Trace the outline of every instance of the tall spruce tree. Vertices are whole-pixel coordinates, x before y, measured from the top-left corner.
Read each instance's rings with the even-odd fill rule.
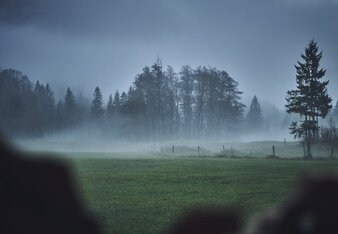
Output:
[[[77,120],[77,112],[75,100],[73,93],[69,87],[68,87],[65,95],[63,108],[64,114],[64,125],[67,127],[72,127],[75,123]]]
[[[319,118],[325,118],[332,107],[331,102],[332,101],[327,92],[327,86],[330,81],[321,81],[327,71],[319,67],[322,56],[322,52],[318,52],[318,48],[317,43],[313,40],[311,40],[305,50],[305,54],[300,55],[304,62],[299,62],[295,65],[296,71],[296,75],[297,89],[287,91],[287,97],[286,99],[287,103],[285,106],[288,113],[295,113],[299,115],[301,119],[299,125],[298,122],[293,122],[290,127],[291,133],[297,138],[303,138],[306,148],[305,159],[312,159],[311,145],[318,137],[319,128],[318,121]]]
[[[99,87],[96,87],[94,91],[93,96],[94,97],[92,101],[90,112],[92,120],[97,121],[102,119],[104,115],[105,111],[103,107],[103,98],[100,90]]]
[[[263,120],[261,107],[256,96],[254,96],[251,102],[249,111],[247,114],[246,119],[247,129],[253,131],[261,130],[263,126]]]

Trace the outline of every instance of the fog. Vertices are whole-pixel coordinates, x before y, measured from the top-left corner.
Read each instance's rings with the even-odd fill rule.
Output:
[[[298,144],[287,129],[275,131],[275,130],[268,131],[268,130],[253,133],[237,134],[230,137],[219,139],[187,139],[180,137],[170,140],[160,140],[152,141],[141,138],[137,140],[132,140],[122,139],[117,136],[108,136],[103,134],[96,127],[88,125],[73,129],[60,132],[47,134],[43,137],[23,138],[12,138],[11,142],[17,148],[25,151],[36,152],[51,152],[82,157],[96,157],[133,158],[145,158],[163,156],[168,157],[191,156],[216,156],[225,152],[228,154],[233,150],[232,156],[256,156],[263,157],[271,153],[271,148],[273,145],[283,148],[285,143],[293,145]],[[257,147],[256,142],[262,142]]]

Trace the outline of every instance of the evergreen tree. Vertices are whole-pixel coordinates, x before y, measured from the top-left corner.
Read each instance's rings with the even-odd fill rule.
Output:
[[[318,130],[319,132],[318,117],[325,118],[332,107],[331,102],[332,100],[327,93],[327,86],[330,81],[321,81],[327,71],[319,67],[322,56],[322,52],[318,52],[318,48],[317,43],[313,40],[311,40],[305,50],[305,54],[302,54],[303,63],[299,62],[295,65],[296,71],[296,75],[297,89],[287,91],[287,102],[286,107],[288,113],[295,113],[301,116],[301,120],[299,125],[298,122],[293,122],[290,127],[291,133],[297,138],[302,138],[306,145],[306,152],[305,159],[312,159],[311,146],[314,140],[318,139]]]
[[[106,116],[108,120],[111,120],[114,114],[114,107],[112,95],[110,93],[106,109]]]
[[[66,91],[65,97],[64,100],[64,105],[66,113],[68,111],[70,112],[74,110],[75,108],[75,99],[73,93],[69,87],[68,87]]]
[[[135,89],[137,93],[142,94],[141,100],[143,104],[144,108],[144,115],[145,135],[150,137],[154,139],[158,139],[162,132],[161,124],[163,123],[164,116],[163,95],[162,95],[164,80],[164,75],[162,70],[162,66],[160,62],[153,64],[151,69],[146,66],[141,74],[137,75],[134,84]],[[121,102],[122,104],[122,97]]]
[[[145,108],[143,96],[142,92],[141,91],[136,89],[132,86],[130,86],[130,87],[127,94],[127,101],[125,105],[124,112],[125,123],[123,124],[126,124],[124,128],[127,129],[130,135],[129,136],[135,139],[137,139],[141,136],[147,136],[147,134],[146,129],[144,125],[145,121]]]
[[[118,90],[116,90],[114,97],[113,103],[113,107],[115,115],[117,116],[119,114],[120,110],[120,95]]]
[[[74,126],[76,122],[78,117],[77,114],[75,99],[73,93],[69,87],[68,87],[65,95],[63,108],[64,114],[64,123],[65,127],[72,127]]]
[[[103,100],[101,92],[99,88],[100,87],[96,87],[94,91],[93,96],[94,97],[92,101],[90,112],[91,116],[92,119],[98,121],[98,120],[102,120],[103,116],[105,112],[105,111],[103,107]]]
[[[247,129],[250,130],[254,131],[261,130],[263,126],[263,120],[261,107],[256,96],[254,96],[251,102],[249,111],[248,112],[246,118]]]
[[[47,105],[50,107],[48,108],[54,109],[55,105],[55,102],[54,93],[52,89],[48,83],[47,83],[45,87],[45,94]],[[46,111],[48,111],[47,109]]]
[[[125,108],[124,108],[126,105],[128,100],[126,92],[123,91],[120,97],[120,103],[122,113],[123,111]]]
[[[239,130],[239,126],[243,119],[243,114],[245,106],[241,101],[241,96],[240,96],[243,92],[238,89],[239,83],[229,76],[226,71],[221,71],[220,74],[221,83],[219,87],[220,89],[220,97],[221,99],[220,106],[223,106],[223,110],[221,113],[221,118],[226,126],[226,130],[232,134]]]

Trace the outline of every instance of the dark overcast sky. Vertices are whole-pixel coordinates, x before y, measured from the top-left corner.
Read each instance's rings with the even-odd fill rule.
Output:
[[[239,83],[246,102],[255,94],[262,100],[273,102],[279,107],[283,107],[286,90],[295,87],[295,71],[294,66],[310,39],[316,39],[323,52],[322,67],[327,69],[326,79],[330,79],[329,93],[337,101],[338,93],[338,0],[172,0],[168,1],[160,0],[91,0],[0,0],[0,68],[16,68],[29,76],[32,81],[49,82],[59,95],[68,85],[76,92],[80,91],[89,96],[97,85],[102,89],[106,100],[109,93],[114,93],[116,89],[126,90],[133,81],[136,74],[141,72],[143,67],[152,64],[159,55],[165,65],[172,65],[178,72],[182,65],[188,64],[192,66],[205,65],[215,66],[220,69],[224,69]]]

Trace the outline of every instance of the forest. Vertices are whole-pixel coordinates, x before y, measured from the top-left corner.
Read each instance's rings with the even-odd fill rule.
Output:
[[[82,95],[75,95],[69,86],[62,100],[56,100],[51,86],[37,81],[34,85],[28,77],[21,72],[13,69],[3,69],[0,74],[0,128],[5,135],[17,137],[42,137],[46,134],[90,126],[98,130],[103,137],[119,137],[119,139],[136,140],[141,139],[146,141],[169,140],[180,138],[186,139],[213,140],[267,130],[272,119],[280,121],[274,123],[277,127],[286,129],[293,119],[286,112],[282,113],[275,110],[263,115],[261,106],[256,96],[252,98],[250,105],[246,106],[242,101],[242,93],[239,88],[239,83],[225,71],[210,67],[200,66],[194,69],[187,65],[182,67],[177,74],[170,65],[165,70],[159,57],[153,65],[144,67],[142,72],[136,76],[128,91],[120,93],[117,89],[114,94],[110,94],[106,103],[99,87],[95,88],[89,104]],[[333,108],[331,116],[338,116],[338,104]]]
[[[136,76],[134,81],[127,92],[120,93],[117,89],[114,95],[110,95],[106,105],[105,104],[99,87],[95,88],[91,104],[86,104],[81,98],[77,98],[68,86],[63,100],[56,101],[51,87],[48,83],[44,85],[38,81],[34,84],[22,72],[12,69],[2,70],[0,74],[0,108],[2,112],[0,119],[1,129],[7,134],[17,136],[42,136],[50,132],[63,130],[77,127],[82,124],[93,124],[105,131],[110,135],[137,139],[140,135],[150,140],[171,139],[179,135],[188,138],[197,138],[202,139],[206,137],[217,138],[229,134],[234,134],[240,129],[243,118],[245,104],[241,102],[241,92],[238,88],[238,83],[225,71],[203,66],[193,69],[189,66],[183,66],[178,74],[169,66],[164,72],[160,59],[150,67],[146,66],[141,73]],[[258,117],[253,114],[251,120],[260,122],[260,111],[259,106],[253,111],[258,111]]]

